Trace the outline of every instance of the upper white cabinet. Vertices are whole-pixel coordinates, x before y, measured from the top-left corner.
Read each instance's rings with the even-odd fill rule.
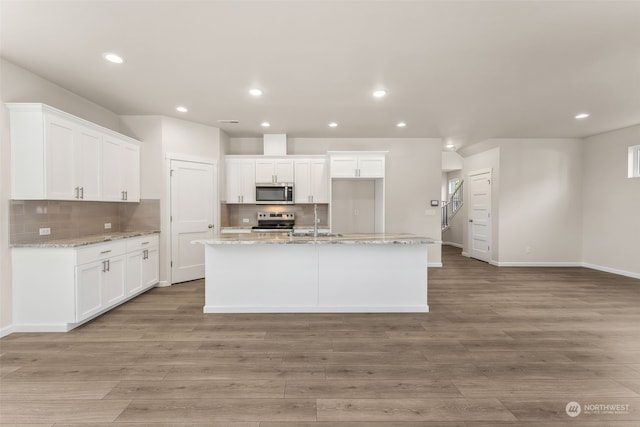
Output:
[[[384,178],[385,174],[385,156],[386,152],[329,152],[330,162],[330,174],[331,178]]]
[[[254,159],[233,159],[227,158],[225,163],[226,167],[226,199],[227,203],[255,203],[256,163]]]
[[[112,137],[105,137],[102,147],[102,158],[103,200],[108,201],[119,201],[138,202],[140,195],[139,146],[131,144],[118,138]]]
[[[6,106],[10,109],[12,195],[12,199],[89,200],[93,201],[110,200],[123,200],[111,196],[111,187],[122,186],[122,181],[126,180],[126,186],[117,191],[128,191],[128,201],[139,201],[139,146],[137,141],[92,123],[43,104],[27,103],[10,103]],[[113,168],[116,162],[111,159],[105,162],[104,156],[106,141],[118,141],[121,148],[130,154],[118,156],[117,168],[105,171],[105,168]],[[104,198],[105,187],[109,196]]]
[[[294,189],[295,199],[295,203],[328,203],[328,178],[326,164],[326,159],[324,158],[300,159],[294,160],[295,172],[295,184]]]
[[[274,183],[285,182],[287,183],[294,182],[294,161],[291,159],[278,159],[265,158],[261,159],[256,159],[255,164],[255,183]]]

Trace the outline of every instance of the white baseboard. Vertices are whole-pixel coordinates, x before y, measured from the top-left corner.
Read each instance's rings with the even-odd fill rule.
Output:
[[[25,332],[23,333],[41,332],[45,333],[54,332],[67,332],[71,330],[77,324],[72,324],[64,323],[60,324],[56,323],[49,324],[21,324],[13,325],[12,333]]]
[[[443,266],[442,262],[428,262],[428,267],[441,267]]]
[[[429,305],[403,306],[328,306],[324,307],[318,306],[303,306],[297,307],[291,306],[279,307],[275,306],[271,307],[255,306],[236,306],[232,307],[226,306],[205,305],[202,313],[349,313],[386,312],[407,312],[411,313],[422,312],[429,312]]]
[[[464,245],[453,242],[447,242],[443,241],[442,244],[443,245],[451,246],[459,248],[463,248],[463,246]]]
[[[15,332],[13,324],[0,329],[0,338],[7,336],[14,332]]]
[[[637,279],[640,279],[640,273],[631,272],[612,268],[593,264],[584,262],[586,263],[582,263],[583,267],[601,271],[610,273],[624,276]]]
[[[172,285],[167,281],[160,281],[154,286],[157,287],[167,287]]]
[[[470,257],[469,253],[464,251],[463,252],[462,250],[461,255],[466,257]]]
[[[491,260],[493,261],[491,263],[500,267],[582,267],[584,263],[578,262],[522,262],[500,262]]]

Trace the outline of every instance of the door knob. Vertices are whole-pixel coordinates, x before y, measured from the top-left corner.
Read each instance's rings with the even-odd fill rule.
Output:
[[[208,227],[210,229],[211,229],[215,226],[213,224],[209,224]]]
[[[473,221],[473,219],[470,219],[469,222],[472,223]]]

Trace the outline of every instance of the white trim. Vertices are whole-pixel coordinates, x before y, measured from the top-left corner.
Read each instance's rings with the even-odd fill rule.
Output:
[[[217,165],[217,159],[213,158],[203,157],[171,152],[167,152],[165,155],[165,159],[170,160],[175,160],[192,162],[199,163],[212,164]]]
[[[166,281],[160,281],[154,286],[157,287],[166,287],[171,286],[171,283],[165,280]]]
[[[583,267],[583,263],[579,262],[547,262],[543,261],[539,262],[500,262],[491,260],[491,264],[501,267]]]
[[[390,312],[429,312],[429,306],[420,305],[414,306],[327,306],[323,307],[313,306],[276,306],[272,307],[240,306],[233,307],[225,306],[205,305],[203,309],[203,313],[302,313],[306,312],[317,313],[343,313]]]
[[[470,256],[468,252],[464,251],[463,252],[462,250],[461,255],[466,257],[469,258]]]
[[[637,279],[640,279],[640,273],[633,272],[602,266],[597,265],[589,263],[584,262],[580,265],[586,268],[592,269],[605,272],[619,275]]]
[[[428,267],[435,267],[435,268],[439,267],[443,267],[443,266],[442,262],[428,262]]]
[[[459,248],[463,248],[463,245],[458,243],[450,242],[443,241],[442,244],[443,245],[451,246]]]
[[[54,323],[32,324],[13,325],[13,333],[34,333],[41,332],[45,333],[56,332],[68,332],[83,323],[87,323],[85,321],[77,323]],[[90,318],[93,319],[94,317]]]
[[[9,325],[3,328],[0,328],[0,338],[2,338],[9,335],[14,332],[16,332],[14,326],[15,325]]]

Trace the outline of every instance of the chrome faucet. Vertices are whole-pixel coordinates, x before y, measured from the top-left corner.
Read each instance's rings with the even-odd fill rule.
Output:
[[[317,238],[318,236],[318,219],[317,204],[314,204],[314,238]]]

